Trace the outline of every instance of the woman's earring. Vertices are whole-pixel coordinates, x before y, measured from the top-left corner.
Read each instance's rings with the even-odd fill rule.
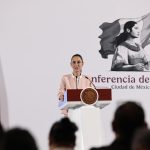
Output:
[[[130,33],[130,29],[125,30],[129,33]]]

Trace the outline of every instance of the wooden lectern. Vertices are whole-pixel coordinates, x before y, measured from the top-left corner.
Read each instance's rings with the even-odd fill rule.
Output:
[[[105,135],[103,125],[103,121],[101,116],[101,112],[99,108],[103,108],[111,102],[112,98],[112,96],[111,89],[107,88],[105,89],[94,89],[96,92],[97,96],[97,100],[91,104],[90,105],[86,104],[81,100],[84,96],[88,101],[96,96],[93,93],[91,94],[86,93],[86,92],[83,94],[84,91],[81,89],[69,89],[65,92],[64,97],[64,101],[59,101],[59,108],[62,109],[68,109],[68,116],[72,121],[76,123],[79,129],[77,133],[77,137],[75,150],[86,150],[91,148],[92,147],[97,147],[102,145],[105,144]],[[92,89],[88,89],[88,93],[90,91]]]
[[[85,105],[81,100],[81,91],[82,93],[83,89],[68,89],[64,94],[64,99],[63,101],[59,101],[59,108],[61,109],[65,108],[67,109],[72,108],[72,109],[80,107],[84,105]],[[96,89],[96,90],[98,94],[98,98],[97,102],[93,105],[96,107],[102,108],[109,104],[112,99],[112,90],[110,88],[106,88],[104,89]]]

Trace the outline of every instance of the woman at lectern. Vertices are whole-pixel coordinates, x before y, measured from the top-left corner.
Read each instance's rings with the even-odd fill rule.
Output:
[[[74,122],[75,122],[79,129],[77,133],[76,132],[77,137],[75,149],[79,150],[83,150],[91,148],[94,145],[98,146],[99,144],[103,144],[103,139],[106,139],[100,137],[104,137],[103,131],[104,132],[103,128],[101,124],[102,122],[100,116],[100,109],[96,107],[92,106],[82,105],[84,106],[72,109],[70,107],[69,111],[65,109],[61,110],[64,115],[69,117],[73,123]],[[91,78],[88,77],[82,74],[82,69],[84,64],[82,56],[78,54],[76,54],[71,57],[71,62],[70,64],[72,68],[72,73],[67,75],[64,75],[62,78],[58,94],[59,99],[62,100],[64,99],[64,92],[68,89],[84,89],[90,87],[96,88],[92,82]],[[90,138],[88,137],[92,137],[92,139]]]
[[[82,68],[84,64],[82,56],[80,54],[76,54],[71,57],[71,61],[70,64],[72,68],[72,72],[71,74],[63,75],[63,77],[62,77],[59,89],[58,96],[59,100],[63,100],[64,98],[64,92],[68,89],[84,89],[88,87],[91,87],[92,80],[88,77],[84,75],[82,75]],[[62,109],[61,111],[62,115],[63,113],[66,117],[68,113],[68,110],[64,109]]]

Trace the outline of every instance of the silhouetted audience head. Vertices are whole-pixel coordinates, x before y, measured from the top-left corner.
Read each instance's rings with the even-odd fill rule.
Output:
[[[57,148],[72,149],[75,147],[76,137],[75,133],[78,129],[76,125],[67,118],[62,118],[61,120],[53,124],[50,130],[49,135],[49,148],[52,150]]]
[[[36,143],[34,139],[30,133],[26,130],[18,128],[16,128],[9,130],[6,132],[5,131],[2,141],[2,150],[38,150]]]
[[[2,136],[4,131],[2,125],[0,121],[0,139],[1,137]]]
[[[145,116],[143,108],[141,106],[134,102],[126,102],[118,107],[115,112],[114,117],[112,124],[113,131],[115,132],[116,136],[116,137],[112,143],[110,145],[97,148],[91,148],[91,150],[131,150],[131,146],[133,138],[134,135],[137,130],[143,128],[147,127],[147,125],[145,121]]]
[[[121,136],[129,138],[132,138],[132,136],[137,129],[141,127],[146,127],[147,125],[145,121],[145,116],[143,108],[141,106],[134,102],[127,102],[118,107],[115,113],[113,122],[112,123],[113,131],[118,135],[116,136]]]
[[[1,150],[2,140],[4,134],[4,130],[0,121],[0,150]]]
[[[134,138],[133,141],[132,146],[132,150],[150,150],[150,130],[148,129],[144,129],[140,130],[136,133]]]

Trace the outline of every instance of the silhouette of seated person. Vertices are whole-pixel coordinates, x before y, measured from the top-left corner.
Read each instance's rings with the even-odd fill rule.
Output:
[[[4,130],[0,121],[0,150],[1,150],[1,144],[2,138],[4,134]]]
[[[1,122],[0,123],[0,140],[4,132]]]
[[[30,133],[30,132],[24,129],[19,128],[16,128],[9,130],[5,132],[3,137],[2,140],[2,146],[1,150],[38,150],[36,143],[33,137]]]
[[[67,119],[66,117],[64,118],[63,118],[59,121],[53,124],[50,130],[49,135],[49,149],[52,150],[73,150],[75,146],[76,138],[75,132],[78,130],[77,125],[76,127],[75,123],[71,122],[68,117]]]
[[[147,127],[147,125],[145,121],[145,116],[143,108],[139,105],[134,102],[126,102],[118,107],[114,115],[114,118],[112,124],[112,128],[115,134],[115,140],[108,146],[106,146],[98,148],[91,148],[91,150],[131,150],[131,144],[133,136],[136,130],[142,127]]]
[[[141,130],[140,130],[135,134],[132,145],[132,150],[150,150],[150,129],[143,129]]]

